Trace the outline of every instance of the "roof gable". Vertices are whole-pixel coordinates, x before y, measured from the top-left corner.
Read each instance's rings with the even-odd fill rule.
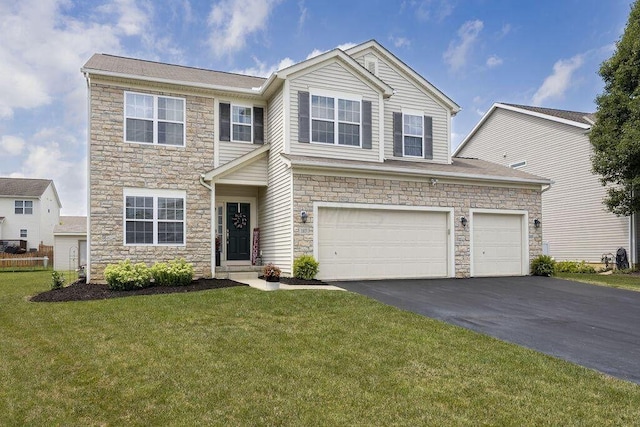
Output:
[[[514,104],[498,103],[494,103],[472,130],[459,145],[453,153],[455,157],[471,139],[497,109],[509,110],[530,116],[577,127],[588,131],[594,123],[595,117],[593,114],[566,110],[562,110]]]
[[[371,40],[351,48],[346,51],[347,55],[353,56],[365,50],[370,49],[400,70],[412,81],[420,87],[421,89],[430,94],[438,101],[449,109],[454,115],[461,110],[461,107],[432,84],[376,41]]]

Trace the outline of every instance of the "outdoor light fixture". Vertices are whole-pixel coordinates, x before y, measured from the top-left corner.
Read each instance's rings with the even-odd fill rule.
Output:
[[[301,213],[301,219],[303,223],[306,223],[307,221],[308,215],[306,211],[304,210],[302,210]]]
[[[467,218],[463,216],[460,219],[461,223],[463,227],[467,227],[466,226],[468,222]]]
[[[539,228],[541,226],[541,222],[538,218],[534,219],[534,224],[535,228]]]
[[[438,183],[438,179],[434,178],[433,179],[432,177],[430,181],[432,186],[434,186]]]

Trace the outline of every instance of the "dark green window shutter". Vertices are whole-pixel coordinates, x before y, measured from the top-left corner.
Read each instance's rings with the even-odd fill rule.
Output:
[[[264,144],[264,109],[260,107],[253,107],[253,134],[254,132],[253,139],[253,144]]]
[[[403,153],[403,128],[403,118],[402,113],[398,112],[393,112],[393,153],[395,157],[402,157]]]
[[[372,101],[362,101],[362,149],[372,149]]]
[[[310,131],[309,92],[298,91],[298,142],[309,143],[310,141]]]
[[[432,117],[424,116],[424,159],[433,159],[433,142],[432,121]]]
[[[219,140],[222,141],[230,141],[231,132],[230,113],[230,104],[226,103],[219,103]]]

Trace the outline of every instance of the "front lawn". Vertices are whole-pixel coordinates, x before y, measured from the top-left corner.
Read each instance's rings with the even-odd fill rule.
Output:
[[[513,425],[632,425],[640,418],[640,386],[612,378],[545,355],[391,307],[352,293],[315,290],[264,292],[245,287],[230,288],[180,294],[141,296],[87,302],[33,303],[25,297],[50,288],[50,273],[0,273],[0,425],[445,425],[476,424]]]
[[[636,291],[640,291],[640,275],[636,274],[608,274],[610,275],[594,274],[568,273],[556,273],[555,277],[593,284],[598,285],[627,289]]]

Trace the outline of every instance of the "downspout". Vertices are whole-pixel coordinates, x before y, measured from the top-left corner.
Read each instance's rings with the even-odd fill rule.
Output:
[[[215,278],[216,258],[216,249],[215,236],[217,228],[216,223],[217,219],[217,215],[215,203],[215,191],[213,186],[206,183],[204,179],[205,174],[201,174],[199,178],[199,183],[210,191],[210,208],[211,218],[210,222],[211,226],[211,231],[210,235],[211,243],[210,259],[211,265],[211,276]]]
[[[86,224],[87,230],[87,251],[86,256],[85,277],[86,283],[91,283],[91,246],[92,248],[91,239],[91,206],[90,202],[91,188],[91,171],[90,167],[91,149],[91,87],[89,74],[85,71],[84,75],[87,83],[87,156],[86,160],[87,182],[86,194],[87,198],[87,220]]]

